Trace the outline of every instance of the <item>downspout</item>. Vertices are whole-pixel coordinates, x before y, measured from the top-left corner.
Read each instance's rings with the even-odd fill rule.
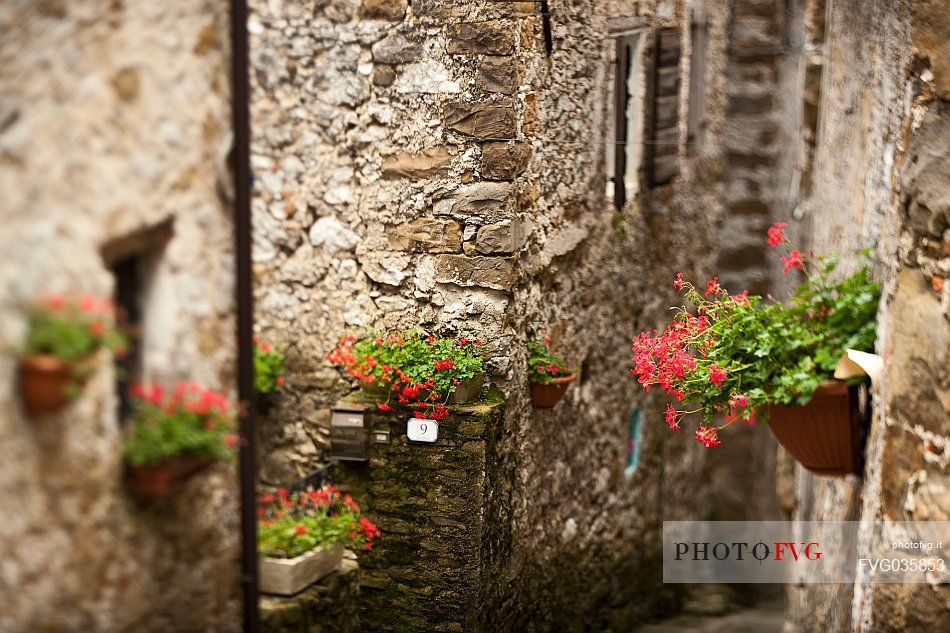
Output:
[[[232,151],[235,198],[234,214],[237,323],[237,377],[238,397],[241,404],[239,412],[239,429],[241,440],[239,452],[242,591],[243,597],[243,629],[245,633],[257,633],[260,629],[258,602],[258,569],[256,503],[257,462],[256,455],[255,400],[253,354],[253,296],[251,258],[251,216],[250,199],[251,187],[247,15],[247,0],[231,0],[230,6],[232,123],[234,138],[234,146]]]

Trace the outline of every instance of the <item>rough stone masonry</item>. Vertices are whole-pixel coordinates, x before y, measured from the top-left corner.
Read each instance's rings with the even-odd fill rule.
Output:
[[[715,257],[713,226],[718,214],[716,175],[721,168],[727,7],[709,7],[708,83],[689,87],[689,14],[687,2],[549,2],[546,16],[538,2],[336,0],[329,2],[252,2],[252,34],[257,318],[263,338],[288,350],[289,390],[264,424],[262,479],[271,484],[293,480],[327,462],[328,407],[352,388],[322,359],[343,333],[416,327],[485,340],[491,376],[507,399],[497,453],[498,482],[484,497],[504,499],[499,517],[511,537],[497,554],[504,564],[493,578],[499,627],[514,629],[571,622],[576,613],[597,614],[602,624],[632,622],[661,607],[671,594],[651,584],[645,560],[656,548],[659,520],[693,508],[698,491],[686,483],[700,456],[649,423],[643,433],[643,461],[633,478],[624,477],[629,417],[637,405],[656,416],[655,404],[640,393],[623,372],[633,331],[665,321],[674,273],[707,274]],[[674,29],[680,43],[676,144],[681,177],[662,187],[643,185],[622,210],[605,199],[605,158],[612,115],[614,29],[633,19],[643,34],[639,99],[650,100],[653,42],[658,28]],[[544,413],[529,408],[523,343],[545,326],[566,358],[578,368],[579,378],[560,408]],[[707,130],[704,146],[686,156],[687,92],[705,90]]]

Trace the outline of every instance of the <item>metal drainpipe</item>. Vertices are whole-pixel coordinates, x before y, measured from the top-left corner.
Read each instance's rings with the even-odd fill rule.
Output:
[[[234,210],[235,242],[238,370],[237,375],[238,397],[242,405],[239,412],[239,428],[242,441],[239,448],[241,548],[243,607],[243,630],[247,633],[257,633],[260,629],[258,601],[258,571],[256,499],[257,462],[256,455],[255,400],[253,354],[253,296],[251,262],[251,218],[250,199],[251,187],[247,16],[247,0],[231,0],[230,6],[232,119],[234,142],[232,153],[235,190],[235,206]]]

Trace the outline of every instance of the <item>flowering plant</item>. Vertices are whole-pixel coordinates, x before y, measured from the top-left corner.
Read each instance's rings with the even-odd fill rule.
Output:
[[[258,548],[262,557],[283,558],[292,558],[320,547],[327,547],[339,542],[348,547],[371,551],[375,539],[382,535],[380,531],[369,519],[360,516],[360,508],[349,494],[342,495],[336,487],[327,485],[318,490],[306,491],[292,494],[282,488],[275,493],[266,493],[260,498],[258,508]]]
[[[231,431],[234,424],[230,404],[226,396],[192,382],[181,382],[168,394],[161,385],[135,385],[130,389],[134,408],[130,433],[125,446],[124,455],[128,462],[134,466],[157,463],[176,455],[187,455],[211,461],[229,457],[239,438]]]
[[[358,340],[352,335],[344,336],[337,347],[327,355],[327,361],[344,368],[347,374],[360,381],[364,387],[374,385],[386,389],[387,401],[377,407],[386,412],[394,396],[398,403],[410,406],[421,414],[436,420],[449,417],[445,404],[462,382],[472,379],[484,371],[484,360],[478,350],[483,342],[462,337],[458,339],[438,338],[420,331],[414,330],[406,333],[391,333],[376,335]]]
[[[84,295],[72,299],[60,294],[43,297],[30,308],[28,315],[28,333],[24,351],[26,355],[52,355],[68,363],[75,363],[102,348],[107,348],[118,354],[124,353],[129,340],[115,325],[115,308],[110,300]]]
[[[260,395],[282,390],[284,383],[284,367],[285,357],[282,352],[261,341],[259,337],[254,336],[254,345],[255,389]]]
[[[673,321],[663,332],[642,333],[633,340],[633,372],[647,391],[657,385],[676,401],[695,404],[693,410],[668,403],[664,421],[677,433],[684,415],[702,412],[703,420],[694,437],[709,448],[721,444],[716,431],[737,421],[755,425],[757,409],[767,404],[806,404],[819,384],[831,378],[837,362],[845,349],[872,350],[875,338],[875,318],[880,291],[878,283],[871,278],[867,263],[844,279],[832,279],[837,257],[807,257],[797,250],[782,232],[787,224],[779,222],[768,230],[769,246],[785,246],[787,253],[782,257],[783,271],[802,270],[807,278],[797,287],[789,304],[766,303],[746,291],[732,296],[713,277],[702,293],[683,278],[682,272],[675,277],[674,286],[696,309],[693,314],[684,307],[677,308]],[[724,423],[714,427],[713,419],[722,414]]]
[[[551,347],[552,342],[550,336],[544,335],[543,338],[529,340],[527,344],[528,358],[528,376],[530,383],[549,384],[559,378],[563,378],[573,374],[573,369],[569,368],[563,360],[552,352]]]

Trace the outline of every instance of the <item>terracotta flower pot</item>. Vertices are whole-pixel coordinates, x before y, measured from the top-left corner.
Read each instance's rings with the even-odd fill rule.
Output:
[[[839,381],[826,381],[816,390],[810,402],[802,406],[773,405],[769,407],[769,426],[779,443],[800,463],[813,474],[829,476],[843,476],[850,473],[859,474],[863,472],[863,455],[864,433],[858,405],[858,388]]]
[[[207,466],[209,462],[204,458],[182,455],[167,458],[160,462],[152,464],[128,465],[126,486],[129,491],[142,496],[157,497],[167,496],[180,484]]]
[[[534,408],[552,408],[563,398],[571,382],[575,379],[575,374],[553,379],[553,381],[547,384],[535,383],[530,384],[532,403]]]
[[[30,415],[39,416],[54,414],[64,408],[70,401],[69,386],[80,387],[84,381],[75,372],[76,365],[67,362],[55,356],[44,354],[24,357],[20,359],[19,374],[21,394],[26,410]]]

